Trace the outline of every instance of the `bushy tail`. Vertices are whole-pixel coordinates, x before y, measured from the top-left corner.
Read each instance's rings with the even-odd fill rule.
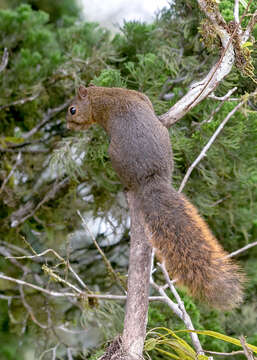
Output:
[[[156,252],[157,257],[160,261],[164,261],[169,274],[181,284],[186,286],[194,297],[203,300],[214,307],[222,309],[230,309],[237,306],[241,303],[243,295],[242,286],[244,279],[237,264],[226,258],[227,254],[222,248],[194,207],[185,197],[175,191],[168,182],[159,179],[153,180],[141,187],[138,192],[142,211],[144,215],[147,228],[150,234],[150,240]]]

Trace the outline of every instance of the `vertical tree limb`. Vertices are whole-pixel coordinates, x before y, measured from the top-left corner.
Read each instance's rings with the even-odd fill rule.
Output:
[[[148,300],[151,265],[151,254],[152,250],[145,233],[143,215],[139,210],[138,202],[136,194],[132,192],[128,192],[127,197],[129,205],[131,222],[130,256],[129,261],[128,290],[124,328],[122,339],[122,347],[129,359],[137,359],[142,358],[143,347],[146,333],[146,329],[148,309]]]

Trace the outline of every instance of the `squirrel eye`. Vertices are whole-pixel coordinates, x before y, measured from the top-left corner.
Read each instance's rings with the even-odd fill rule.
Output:
[[[74,115],[76,112],[76,108],[75,107],[71,107],[70,110],[71,115]]]

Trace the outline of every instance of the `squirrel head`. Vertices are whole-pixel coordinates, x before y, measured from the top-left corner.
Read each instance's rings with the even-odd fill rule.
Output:
[[[66,118],[67,120],[67,128],[73,130],[85,130],[89,128],[95,121],[93,121],[92,110],[88,89],[82,85],[80,85],[77,92],[77,96],[69,107]]]

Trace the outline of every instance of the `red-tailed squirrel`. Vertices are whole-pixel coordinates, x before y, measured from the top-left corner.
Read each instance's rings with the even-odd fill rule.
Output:
[[[175,191],[171,185],[172,161],[172,155],[170,139],[168,131],[156,117],[151,103],[147,96],[139,92],[120,88],[110,88],[91,86],[87,88],[80,86],[76,98],[68,110],[67,121],[67,128],[77,130],[84,130],[94,123],[100,124],[106,131],[110,138],[109,154],[113,167],[119,176],[121,181],[125,187],[137,193],[150,237],[151,244],[155,248],[157,257],[164,262],[169,273],[181,284],[185,285],[190,291],[192,295],[205,301],[216,308],[229,309],[239,305],[242,300],[242,292],[243,276],[237,264],[226,258],[227,254],[222,248],[194,207],[184,196]]]

